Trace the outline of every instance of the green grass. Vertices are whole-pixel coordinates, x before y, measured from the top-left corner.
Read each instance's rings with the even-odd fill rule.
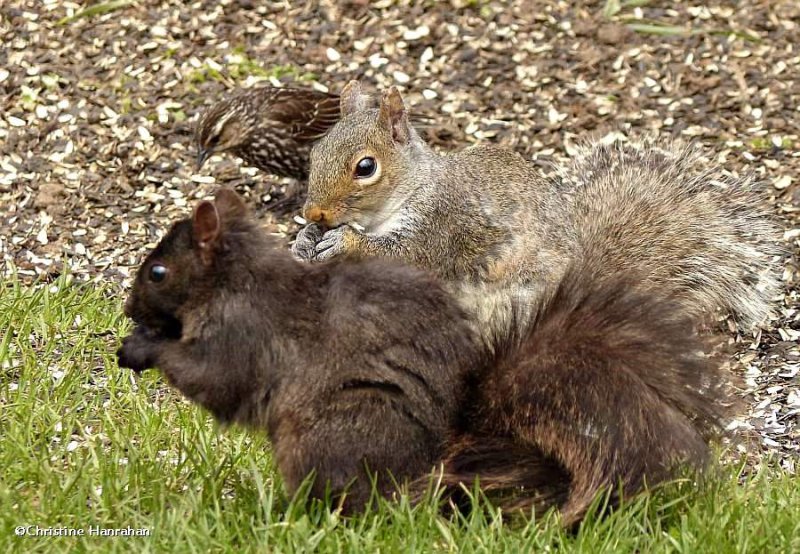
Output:
[[[99,2],[80,10],[73,15],[62,18],[57,23],[59,26],[68,24],[83,18],[90,18],[110,13],[129,6],[133,3],[133,0],[112,0],[104,2]]]
[[[667,37],[684,37],[694,35],[704,35],[733,36],[748,42],[760,42],[760,38],[750,33],[729,28],[695,28],[665,24],[660,21],[639,19],[624,14],[632,8],[648,6],[652,0],[606,0],[602,12],[603,17],[610,20],[616,18],[629,29],[643,35],[653,35]]]
[[[221,430],[203,413],[166,388],[155,371],[138,378],[116,366],[114,350],[129,326],[121,314],[122,299],[112,286],[81,286],[62,276],[53,284],[25,287],[12,277],[0,282],[0,551],[57,552],[88,551],[111,552],[267,552],[498,552],[562,551],[577,552],[800,552],[800,480],[772,469],[742,480],[732,468],[698,486],[687,479],[638,498],[606,518],[590,518],[576,535],[563,532],[553,516],[505,521],[490,507],[462,517],[442,518],[431,501],[412,508],[404,499],[397,503],[383,502],[362,517],[346,520],[320,502],[308,509],[284,496],[264,438],[235,429]],[[22,525],[77,528],[146,528],[149,537],[16,537],[13,528]]]
[[[760,151],[766,151],[778,148],[788,150],[792,149],[793,145],[792,140],[787,137],[783,137],[780,142],[780,146],[778,146],[772,141],[771,137],[755,137],[749,141],[749,144],[752,149]]]
[[[279,79],[287,77],[294,81],[310,81],[316,79],[316,74],[309,72],[304,72],[297,67],[289,64],[285,65],[276,65],[265,69],[258,61],[239,53],[234,49],[234,53],[230,60],[223,65],[224,73],[207,63],[198,68],[193,69],[185,75],[190,84],[200,84],[212,80],[223,82],[227,77],[236,82],[243,81],[250,76]]]
[[[610,18],[619,13],[622,9],[636,7],[645,6],[650,3],[650,0],[606,0],[603,10],[603,17]]]

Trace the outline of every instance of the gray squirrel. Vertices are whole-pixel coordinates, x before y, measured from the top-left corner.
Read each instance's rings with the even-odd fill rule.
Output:
[[[322,261],[341,255],[354,257],[379,256],[399,258],[440,275],[473,313],[487,337],[507,329],[512,304],[528,306],[531,314],[559,284],[571,262],[582,263],[598,277],[629,274],[640,275],[643,285],[655,290],[667,289],[697,314],[726,309],[746,329],[759,323],[771,313],[770,303],[777,290],[777,230],[764,205],[759,185],[749,177],[731,178],[714,165],[703,163],[698,149],[646,141],[639,143],[589,144],[553,178],[547,178],[515,152],[491,145],[476,146],[444,156],[433,151],[411,127],[401,95],[394,86],[385,93],[376,108],[354,80],[341,93],[341,119],[312,149],[308,197],[303,214],[312,223],[299,234],[293,250],[301,260]]]
[[[460,505],[459,491],[477,478],[485,492],[506,510],[559,508],[565,525],[580,521],[593,498],[604,489],[631,495],[673,476],[677,467],[703,468],[708,458],[708,442],[718,431],[732,404],[725,376],[717,359],[703,355],[710,348],[694,331],[696,317],[674,293],[647,290],[635,274],[598,278],[587,260],[572,262],[553,291],[527,322],[512,325],[517,332],[500,337],[491,353],[477,335],[467,313],[434,275],[392,259],[334,260],[319,264],[302,263],[278,245],[250,218],[236,193],[222,189],[214,201],[200,202],[191,218],[176,223],[140,267],[124,311],[137,325],[118,350],[119,365],[137,370],[158,367],[172,386],[225,422],[238,423],[269,434],[279,470],[290,493],[313,473],[312,497],[323,497],[327,489],[349,514],[361,510],[369,500],[373,476],[380,494],[390,496],[404,483],[416,494],[428,485],[431,471],[440,468],[445,496]]]

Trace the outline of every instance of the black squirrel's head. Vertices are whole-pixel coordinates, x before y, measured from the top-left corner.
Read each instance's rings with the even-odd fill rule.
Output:
[[[373,107],[371,98],[363,92],[358,81],[351,81],[343,90],[340,97],[341,119],[312,149],[308,196],[303,212],[305,219],[331,228],[352,221],[368,227],[376,211],[381,208],[402,177],[406,164],[404,155],[413,140],[420,140],[410,125],[407,111],[397,87],[392,87],[383,94],[378,108]]]
[[[182,314],[190,300],[201,301],[219,280],[221,270],[217,261],[226,249],[225,233],[238,226],[249,227],[249,219],[246,208],[236,193],[229,189],[221,189],[213,201],[203,201],[196,208],[192,217],[175,223],[168,233],[145,259],[137,273],[131,293],[125,305],[125,313],[139,325],[165,337],[179,338],[182,331]]]

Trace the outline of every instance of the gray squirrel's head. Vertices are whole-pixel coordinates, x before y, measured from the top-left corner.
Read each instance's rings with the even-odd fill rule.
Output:
[[[375,108],[371,98],[363,92],[358,81],[350,81],[340,95],[341,119],[312,149],[308,196],[303,212],[306,219],[331,227],[354,221],[367,225],[372,214],[380,207],[402,178],[410,145],[421,140],[409,123],[409,116],[397,87],[390,87],[382,96],[379,107]]]

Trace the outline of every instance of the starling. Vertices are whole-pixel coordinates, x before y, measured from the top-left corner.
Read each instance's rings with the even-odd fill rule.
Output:
[[[313,143],[324,135],[340,118],[339,96],[309,89],[283,88],[264,86],[240,91],[211,107],[203,114],[196,128],[195,138],[198,150],[197,162],[198,170],[213,153],[228,151],[241,158],[245,163],[280,177],[290,177],[304,182],[308,176],[310,151]]]

